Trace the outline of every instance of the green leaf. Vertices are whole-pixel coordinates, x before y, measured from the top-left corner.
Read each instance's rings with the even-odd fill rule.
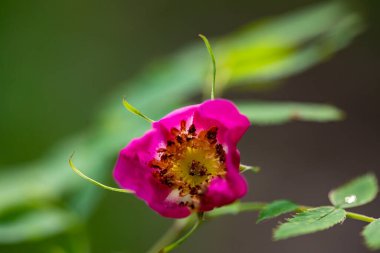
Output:
[[[88,253],[92,252],[90,248],[90,243],[86,235],[85,231],[75,231],[75,233],[72,232],[67,234],[63,234],[54,241],[49,245],[49,253]],[[48,248],[45,245],[44,248]]]
[[[206,213],[206,217],[209,218],[214,218],[225,215],[236,215],[243,212],[247,212],[258,211],[262,209],[265,205],[264,203],[256,202],[236,202],[229,205],[218,208],[215,209]]]
[[[365,175],[364,175],[355,179],[336,189],[332,190],[329,194],[329,198],[331,203],[336,206],[342,208],[349,208],[358,206],[363,205],[372,201],[376,196],[378,192],[378,188],[376,176],[370,173]]]
[[[239,169],[240,173],[244,173],[248,171],[250,171],[255,174],[259,173],[261,170],[261,168],[257,166],[250,166],[248,165],[240,164]]]
[[[259,217],[257,221],[257,223],[258,223],[264,220],[277,217],[283,214],[284,214],[295,211],[298,207],[298,205],[288,200],[277,200],[270,203],[264,207],[262,211],[259,213]]]
[[[37,240],[56,235],[66,231],[72,228],[78,224],[78,220],[71,214],[63,210],[55,208],[45,208],[41,209],[33,209],[22,211],[16,215],[13,213],[12,217],[8,219],[4,219],[4,216],[0,221],[0,244],[10,244],[19,243],[25,241]]]
[[[306,103],[284,102],[267,102],[263,101],[245,102],[238,102],[236,104],[242,113],[248,117],[253,124],[264,125],[283,124],[292,121],[307,121],[324,122],[341,120],[344,115],[342,111],[331,105],[325,104]]]
[[[250,83],[267,83],[306,70],[318,62],[325,60],[334,52],[343,48],[357,35],[364,29],[363,22],[359,14],[352,11],[349,6],[341,1],[331,1],[318,4],[272,19],[265,20],[250,25],[224,40],[220,48],[216,48],[215,52],[218,60],[218,73],[227,73],[225,78],[230,81],[229,85],[238,85]]]
[[[346,216],[346,212],[342,209],[337,209],[334,207],[326,206],[324,207],[319,207],[307,210],[307,211],[296,214],[293,218],[289,219],[286,223],[281,224],[274,232],[274,240],[280,240],[298,236],[316,232],[327,229],[339,223],[343,222]]]
[[[365,242],[368,247],[369,248],[373,250],[379,250],[380,248],[380,219],[377,219],[366,226],[362,232],[362,234],[365,240]]]

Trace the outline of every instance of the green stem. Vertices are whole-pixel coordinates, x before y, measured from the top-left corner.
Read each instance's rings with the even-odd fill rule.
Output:
[[[347,212],[346,210],[346,217],[352,219],[361,221],[370,223],[376,220],[376,218],[370,217],[365,215],[352,212]],[[306,210],[310,209],[314,207],[306,206],[301,206],[295,211],[301,212],[308,211]]]
[[[210,44],[208,40],[204,35],[200,34],[199,33],[199,37],[203,40],[205,44],[212,61],[213,69],[213,79],[211,91],[211,99],[213,100],[215,97],[215,89],[216,69],[216,63],[213,51]]]
[[[349,218],[361,221],[370,223],[376,220],[375,218],[360,214],[351,212],[346,212],[346,217]]]
[[[123,104],[126,109],[132,113],[138,116],[139,116],[145,120],[150,123],[152,123],[155,121],[151,119],[144,114],[136,108],[129,103],[126,99],[127,98],[123,98]]]
[[[159,253],[166,253],[171,251],[183,243],[198,227],[202,222],[202,218],[198,218],[192,228],[182,237],[176,241],[165,247],[160,250]]]
[[[129,193],[134,193],[133,191],[124,189],[116,188],[105,185],[87,176],[80,171],[74,164],[72,160],[74,154],[72,154],[69,159],[69,164],[73,171],[78,175],[84,179],[97,186],[106,190],[131,194]]]
[[[177,240],[180,235],[191,226],[192,223],[194,223],[194,216],[184,219],[179,219],[175,221],[172,225],[162,236],[148,251],[148,253],[155,253],[160,252],[165,246],[170,245],[173,241]]]

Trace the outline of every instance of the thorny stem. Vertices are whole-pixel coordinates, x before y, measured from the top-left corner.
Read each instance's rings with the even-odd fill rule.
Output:
[[[197,228],[201,223],[203,219],[198,217],[198,219],[194,222],[194,216],[190,216],[189,218],[185,219],[176,220],[166,233],[157,241],[157,243],[147,252],[152,253],[162,253],[171,251],[185,241]],[[205,215],[207,219],[214,218],[229,214],[237,214],[241,212],[255,211],[259,211],[263,209],[267,204],[262,202],[242,202],[238,209],[233,212],[229,211],[225,212],[214,212],[218,210],[217,209]],[[370,223],[376,220],[375,218],[360,214],[352,212],[346,212],[346,217],[352,219]],[[315,208],[310,206],[300,206],[295,212],[304,212],[310,209]],[[177,240],[182,233],[189,228],[193,223],[194,225],[188,233],[180,239],[174,243],[171,242]]]

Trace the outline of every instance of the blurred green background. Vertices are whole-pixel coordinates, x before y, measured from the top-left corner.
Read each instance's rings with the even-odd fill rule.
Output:
[[[67,159],[75,149],[79,167],[89,175],[112,185],[111,171],[119,149],[149,126],[125,112],[120,100],[125,95],[134,104],[156,119],[180,105],[201,101],[203,87],[210,83],[210,68],[207,53],[197,34],[206,34],[215,48],[218,65],[218,86],[224,97],[245,101],[246,111],[252,114],[254,125],[241,145],[242,162],[263,166],[262,174],[248,177],[251,190],[247,200],[270,200],[287,197],[309,205],[326,204],[325,194],[328,190],[353,176],[369,170],[378,172],[380,140],[377,132],[379,128],[379,32],[377,27],[379,4],[375,1],[327,1],[295,0],[283,2],[275,1],[195,1],[189,2],[169,1],[15,1],[1,0],[0,5],[0,130],[1,134],[0,159],[0,252],[145,252],[172,221],[159,217],[133,196],[104,192],[77,178],[69,169]],[[332,232],[276,243],[270,241],[272,223],[256,226],[251,213],[236,217],[230,217],[207,224],[192,238],[181,247],[177,252],[279,252],[366,252],[358,237],[359,226],[353,221],[350,228],[339,228]],[[268,104],[251,104],[253,99],[261,101],[291,101],[335,104],[346,112],[346,120],[340,123],[294,123],[277,126],[292,119],[292,110],[278,111],[282,104],[268,109]],[[335,107],[311,108],[296,107],[307,121],[334,121],[339,119],[339,112]],[[363,209],[374,216],[378,215],[378,202]],[[169,95],[173,100],[162,101]]]

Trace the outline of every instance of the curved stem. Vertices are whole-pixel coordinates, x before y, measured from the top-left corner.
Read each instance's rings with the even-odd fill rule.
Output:
[[[189,218],[176,220],[172,225],[162,236],[147,252],[149,253],[153,253],[162,252],[161,250],[169,245],[174,241],[178,239],[178,238],[185,230],[189,228],[194,221],[194,216],[190,216]]]
[[[119,192],[124,193],[134,193],[133,191],[124,189],[116,188],[105,185],[89,177],[84,174],[76,167],[72,161],[72,159],[74,154],[72,154],[69,159],[69,164],[72,170],[78,175],[84,179],[97,186],[104,189],[111,191]]]
[[[123,104],[126,109],[132,113],[138,116],[139,116],[145,120],[150,123],[152,123],[155,121],[151,119],[144,114],[136,108],[129,103],[126,99],[127,98],[123,98]]]
[[[200,34],[199,33],[199,37],[203,40],[205,44],[212,61],[213,69],[213,79],[211,91],[211,99],[213,100],[215,97],[215,88],[216,70],[216,63],[213,51],[210,44],[208,40],[204,35]]]

